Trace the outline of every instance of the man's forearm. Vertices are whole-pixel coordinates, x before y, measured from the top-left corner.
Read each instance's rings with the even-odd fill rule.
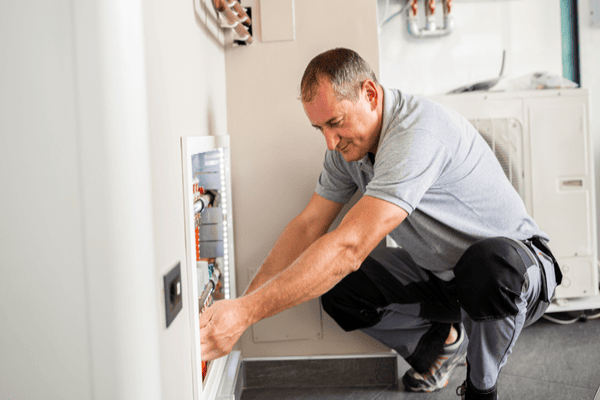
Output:
[[[247,289],[245,294],[251,293],[262,286],[290,265],[314,242],[326,232],[317,230],[308,223],[301,220],[298,216],[288,224],[278,239],[258,272]]]
[[[306,301],[323,295],[348,274],[358,269],[363,261],[377,244],[394,228],[398,226],[407,216],[407,212],[392,203],[369,196],[364,197],[351,209],[337,229],[321,237],[311,245],[288,267],[252,293],[239,299],[247,319],[246,323],[251,324]]]
[[[319,239],[305,251],[287,268],[254,292],[240,299],[248,311],[247,313],[252,323],[319,296],[323,294],[330,289],[346,275],[359,267],[362,256],[356,252],[354,247],[345,245],[337,240],[337,233],[331,233]]]

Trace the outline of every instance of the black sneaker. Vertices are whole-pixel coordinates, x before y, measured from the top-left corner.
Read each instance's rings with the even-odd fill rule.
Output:
[[[465,380],[461,386],[456,389],[456,394],[461,396],[461,400],[498,400],[497,390],[495,388],[487,393],[477,393],[470,388],[468,386],[467,380]]]
[[[427,372],[421,374],[412,369],[406,372],[402,379],[403,383],[407,391],[420,392],[433,392],[441,389],[447,385],[452,371],[457,365],[465,365],[468,340],[467,341],[466,336],[463,326],[458,324],[457,328],[458,334],[458,338],[456,342],[452,344],[444,346],[442,351]]]

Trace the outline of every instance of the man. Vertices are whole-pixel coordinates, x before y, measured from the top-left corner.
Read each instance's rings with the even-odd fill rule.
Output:
[[[246,328],[261,319],[321,295],[323,308],[345,331],[359,329],[391,347],[413,367],[402,378],[406,390],[430,392],[444,387],[453,368],[467,360],[467,377],[459,392],[466,399],[497,399],[497,377],[523,327],[541,317],[562,276],[544,240],[549,240],[525,211],[524,205],[482,137],[462,116],[427,100],[382,87],[366,62],[350,49],[333,49],[314,58],[307,67],[301,82],[303,108],[312,125],[323,133],[328,149],[316,191],[306,208],[288,224],[242,298],[215,304],[201,317],[202,355],[206,360],[227,354]],[[359,188],[364,196],[350,209],[337,229],[326,233],[336,216]],[[388,233],[402,248],[373,249]]]

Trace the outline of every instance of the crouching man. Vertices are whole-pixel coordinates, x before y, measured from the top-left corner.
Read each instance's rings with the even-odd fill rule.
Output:
[[[309,63],[301,80],[301,101],[310,123],[323,134],[327,145],[323,169],[314,194],[305,209],[288,224],[242,298],[218,302],[200,317],[203,359],[212,359],[228,353],[245,329],[253,323],[320,295],[324,310],[346,331],[359,329],[392,348],[413,367],[401,378],[407,390],[429,392],[444,388],[454,367],[468,362],[466,381],[457,391],[465,399],[497,399],[497,379],[523,327],[537,320],[544,312],[562,275],[546,243],[549,238],[527,213],[520,197],[508,180],[496,158],[479,133],[462,116],[431,101],[381,86],[367,63],[351,49],[334,49],[318,55]],[[333,220],[358,189],[364,195],[348,212],[339,227],[328,233]],[[373,249],[389,234],[402,248]]]

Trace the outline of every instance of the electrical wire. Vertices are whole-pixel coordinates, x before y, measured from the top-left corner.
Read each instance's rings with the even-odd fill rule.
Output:
[[[571,312],[568,319],[562,319],[551,316],[547,314],[544,314],[543,317],[545,319],[558,324],[566,325],[574,323],[578,321],[586,322],[584,321],[600,318],[600,309],[590,309],[588,310],[583,310],[577,315]],[[600,260],[598,260],[597,264],[600,273]]]
[[[387,19],[386,17],[389,1],[390,0],[386,1],[386,6],[384,10],[384,13],[383,18],[386,18],[384,21],[379,24],[379,32],[381,32],[385,26],[386,25],[393,19],[404,12],[408,8],[410,4],[410,0],[407,0],[407,3],[397,12],[393,14],[389,17]]]
[[[543,318],[552,322],[563,325],[568,325],[576,322],[580,320],[580,316],[567,320],[560,320],[562,319],[552,317],[546,314],[542,316],[544,317]]]
[[[600,312],[593,314],[587,314],[585,311],[572,318],[563,320],[563,319],[553,317],[547,314],[544,315],[543,318],[555,323],[563,325],[566,325],[574,323],[578,321],[584,322],[588,320],[600,318]],[[589,310],[590,312],[597,310]]]
[[[383,17],[381,18],[385,18],[388,12],[389,8],[389,4],[390,0],[386,0],[385,3],[384,11],[383,13]]]
[[[585,318],[589,320],[590,319],[595,319],[600,318],[600,312],[595,313],[597,314],[586,314],[586,317]],[[593,311],[592,309],[591,311]]]

